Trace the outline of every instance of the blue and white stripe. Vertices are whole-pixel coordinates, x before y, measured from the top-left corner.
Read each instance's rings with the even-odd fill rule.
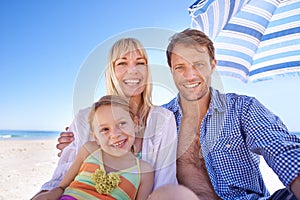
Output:
[[[197,0],[189,9],[192,21],[191,27],[198,29],[206,33],[214,42],[216,49],[216,54],[218,70],[221,74],[236,77],[246,81],[250,78],[250,80],[257,80],[268,79],[275,76],[293,73],[299,74],[300,70],[300,0],[291,0],[287,1],[283,0],[230,0]]]

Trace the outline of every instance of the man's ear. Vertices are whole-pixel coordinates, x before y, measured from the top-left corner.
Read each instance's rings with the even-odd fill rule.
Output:
[[[214,71],[216,67],[217,63],[216,59],[214,59],[211,61],[211,65],[212,71]]]

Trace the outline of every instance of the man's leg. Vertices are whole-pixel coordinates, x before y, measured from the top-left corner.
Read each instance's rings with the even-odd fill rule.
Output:
[[[197,196],[192,191],[185,187],[180,185],[167,185],[159,188],[154,191],[153,192],[149,197],[148,200],[161,200],[159,199],[168,200],[184,200],[182,199],[191,200],[199,200]]]

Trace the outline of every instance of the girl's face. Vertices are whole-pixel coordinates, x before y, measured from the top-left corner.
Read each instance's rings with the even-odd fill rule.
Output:
[[[140,55],[140,54],[137,50],[128,53],[121,57],[117,59],[114,63],[114,71],[117,79],[122,90],[126,97],[131,97],[141,95],[141,94],[144,90],[146,86],[148,69],[146,59]]]
[[[116,156],[120,156],[126,153],[131,151],[131,148],[134,143],[135,135],[135,128],[137,127],[133,121],[129,113],[122,108],[117,106],[105,105],[98,108],[95,113],[94,127],[95,133],[95,138],[97,142],[105,152],[111,155]]]

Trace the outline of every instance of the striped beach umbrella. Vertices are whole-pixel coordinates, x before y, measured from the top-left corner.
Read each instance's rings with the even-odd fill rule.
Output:
[[[207,34],[213,41],[216,49],[217,69],[220,74],[238,78],[246,82],[249,80],[254,81],[271,79],[277,76],[295,75],[300,76],[300,0],[197,0],[194,4],[190,6],[189,11],[192,19],[191,28],[199,29]]]

